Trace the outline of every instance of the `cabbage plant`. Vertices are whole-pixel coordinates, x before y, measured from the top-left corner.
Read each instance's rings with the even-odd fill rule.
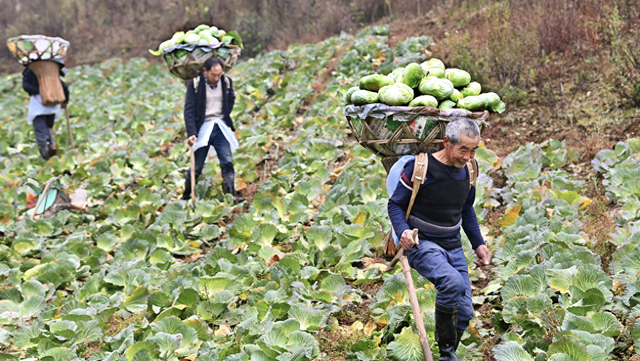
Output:
[[[414,93],[412,88],[403,83],[398,83],[386,86],[379,90],[379,100],[383,103],[388,105],[395,106],[407,105],[413,99]]]
[[[461,93],[464,97],[469,96],[475,96],[480,94],[482,89],[480,84],[477,82],[472,82],[467,85],[461,90]]]
[[[469,73],[463,70],[454,68],[450,68],[445,70],[445,78],[449,79],[453,83],[455,87],[463,87],[469,84],[471,80],[471,77]]]
[[[443,103],[442,101],[438,107],[440,109],[449,109],[456,108],[456,102],[454,102],[450,100],[444,100]]]
[[[379,102],[379,94],[376,92],[365,90],[356,90],[351,96],[351,102],[355,105],[363,105],[375,103]]]
[[[454,86],[449,80],[432,77],[425,77],[421,82],[419,86],[419,92],[425,95],[430,95],[434,96],[437,100],[444,100],[450,97],[454,90]]]
[[[479,96],[470,96],[462,99],[457,102],[457,106],[460,108],[465,109],[472,111],[481,111],[485,109],[485,103],[484,99]]]
[[[391,77],[379,74],[374,74],[372,75],[368,75],[360,79],[359,85],[361,90],[366,90],[376,92],[385,86],[390,85],[394,83],[393,79]]]
[[[405,84],[412,88],[418,87],[421,81],[425,76],[425,72],[419,64],[415,63],[411,63],[405,67],[403,71],[401,76],[397,78],[397,82],[400,82]]]
[[[434,107],[438,107],[438,102],[436,98],[430,95],[422,95],[413,99],[408,105],[412,107],[421,106]]]

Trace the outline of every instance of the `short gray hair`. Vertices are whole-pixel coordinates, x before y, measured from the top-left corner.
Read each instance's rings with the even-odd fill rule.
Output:
[[[458,118],[448,123],[445,131],[445,135],[453,145],[460,143],[461,137],[461,133],[471,138],[480,137],[480,129],[475,121],[467,118]]]

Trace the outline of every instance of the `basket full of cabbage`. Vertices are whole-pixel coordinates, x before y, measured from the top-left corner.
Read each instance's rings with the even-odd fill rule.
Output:
[[[472,81],[470,74],[464,70],[453,68],[446,69],[441,60],[433,58],[420,64],[413,63],[397,68],[387,75],[377,74],[368,75],[361,78],[358,85],[351,88],[346,92],[344,113],[353,132],[359,143],[379,156],[397,156],[421,153],[437,147],[442,141],[447,122],[457,118],[473,118],[482,128],[491,112],[503,113],[505,106],[498,94],[492,92],[484,93],[480,84]]]
[[[162,55],[171,73],[181,78],[186,80],[194,78],[201,72],[205,61],[214,56],[219,58],[223,61],[225,71],[230,70],[235,64],[241,52],[242,46],[242,39],[236,31],[227,32],[214,26],[205,25],[203,24],[192,30],[176,32],[170,39],[161,43],[158,50],[149,50],[151,54],[158,56]]]

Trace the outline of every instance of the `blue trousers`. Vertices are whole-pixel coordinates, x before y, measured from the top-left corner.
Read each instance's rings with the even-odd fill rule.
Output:
[[[426,240],[420,240],[419,245],[413,247],[408,251],[407,255],[409,263],[417,272],[433,283],[438,292],[436,298],[437,303],[447,306],[452,306],[459,305],[458,320],[458,329],[465,330],[468,326],[470,320],[474,317],[474,312],[468,268],[463,248],[461,247],[451,250],[446,250],[434,243]]]
[[[196,178],[201,175],[207,156],[209,150],[209,146],[213,146],[216,151],[220,164],[222,174],[234,173],[234,167],[232,161],[232,152],[229,143],[220,129],[217,124],[215,125],[209,139],[208,146],[203,147],[196,150],[194,155],[195,157],[195,170]],[[187,179],[190,179],[190,172],[187,172]]]

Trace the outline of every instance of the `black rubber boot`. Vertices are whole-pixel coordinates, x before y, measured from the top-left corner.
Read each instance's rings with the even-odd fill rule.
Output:
[[[48,160],[50,157],[51,156],[50,151],[50,147],[48,142],[42,142],[38,141],[37,143],[39,151],[41,156],[44,160]]]
[[[435,323],[435,338],[440,351],[440,361],[458,361],[456,354],[456,350],[458,342],[458,331],[457,327],[459,306],[445,306],[436,302]]]
[[[53,134],[52,128],[49,128],[49,157],[51,157],[57,155],[57,147],[54,135]]]
[[[235,203],[239,203],[244,201],[244,199],[237,197],[236,198],[235,185],[235,174],[233,173],[225,173],[227,174],[222,174],[223,179],[223,183],[222,185],[223,189],[223,193],[227,194],[231,194]]]
[[[227,174],[222,174],[223,182],[222,187],[223,189],[223,193],[228,194],[230,194],[235,197],[235,180],[234,173],[225,173]]]
[[[188,170],[185,175],[185,182],[184,191],[182,196],[182,200],[187,200],[191,199],[191,191],[192,193],[191,185],[190,174],[190,170]],[[199,176],[196,172],[196,183]]]
[[[455,346],[454,350],[458,350],[457,349],[461,341],[462,335],[463,337],[465,330],[463,329],[459,329],[458,327],[457,332],[457,337]]]

